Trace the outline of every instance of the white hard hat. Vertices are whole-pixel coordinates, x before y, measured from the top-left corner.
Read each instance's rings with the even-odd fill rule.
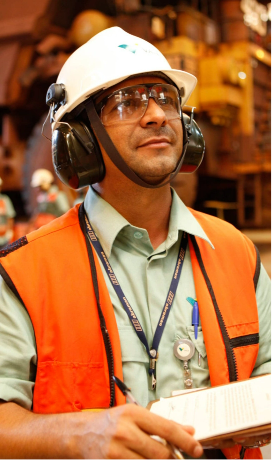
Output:
[[[182,105],[185,104],[196,85],[197,80],[195,76],[183,71],[171,69],[169,63],[160,51],[148,42],[130,34],[118,27],[113,27],[104,30],[96,35],[72,54],[64,64],[58,76],[57,83],[65,85],[66,97],[66,103],[60,106],[55,114],[55,121],[59,121],[63,117],[65,113],[69,112],[90,96],[99,90],[108,88],[122,81],[131,76],[149,72],[162,72],[174,82],[178,88],[184,88],[184,95],[182,98]]]
[[[33,187],[50,184],[54,181],[54,177],[52,173],[49,170],[45,169],[38,169],[33,173],[30,185]]]

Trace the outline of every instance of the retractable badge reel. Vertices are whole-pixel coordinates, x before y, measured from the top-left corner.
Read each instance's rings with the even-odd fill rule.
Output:
[[[174,353],[177,358],[182,361],[183,361],[184,371],[184,384],[186,389],[191,389],[192,387],[193,381],[191,377],[191,373],[188,362],[191,359],[195,352],[195,346],[191,340],[187,339],[178,339],[174,344]]]

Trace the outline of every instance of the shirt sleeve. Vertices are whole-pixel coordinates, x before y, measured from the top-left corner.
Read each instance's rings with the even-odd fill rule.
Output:
[[[256,376],[264,374],[271,373],[271,281],[267,273],[261,264],[261,269],[256,291],[256,296],[258,309],[259,321],[259,350],[256,362],[251,377]]]
[[[36,373],[37,357],[35,338],[32,324],[29,316],[25,308],[8,287],[0,276],[0,399],[7,401],[13,401],[25,408],[30,410],[32,406],[32,396]]]

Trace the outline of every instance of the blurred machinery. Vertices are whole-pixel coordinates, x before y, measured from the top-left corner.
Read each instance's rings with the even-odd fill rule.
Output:
[[[192,73],[198,77],[199,84],[188,102],[188,106],[196,106],[196,118],[203,132],[206,143],[206,154],[197,176],[178,176],[174,185],[186,204],[211,213],[217,213],[241,227],[269,227],[271,218],[270,207],[270,141],[270,104],[271,32],[270,11],[268,2],[252,0],[170,0],[166,3],[162,0],[115,0],[104,2],[96,0],[69,1],[59,0],[13,0],[10,4],[0,5],[0,174],[5,180],[5,191],[13,199],[18,215],[30,215],[35,204],[36,196],[30,183],[33,172],[40,167],[53,171],[50,142],[39,135],[46,116],[45,95],[48,87],[55,79],[61,67],[72,51],[101,30],[116,25],[155,44],[165,55],[172,66]],[[58,186],[65,191],[71,206],[77,195],[55,179]],[[50,128],[46,122],[44,132],[50,139]]]

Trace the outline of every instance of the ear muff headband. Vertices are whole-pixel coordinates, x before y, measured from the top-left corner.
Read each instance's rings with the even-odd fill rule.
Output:
[[[103,125],[96,111],[93,100],[90,98],[85,104],[86,111],[91,125],[94,132],[96,136],[100,141],[109,157],[119,170],[127,177],[136,184],[146,188],[158,188],[162,187],[170,182],[178,173],[181,167],[185,154],[187,146],[187,139],[184,145],[182,153],[179,161],[174,171],[167,180],[162,183],[158,185],[152,185],[144,181],[128,166],[119,153]]]

